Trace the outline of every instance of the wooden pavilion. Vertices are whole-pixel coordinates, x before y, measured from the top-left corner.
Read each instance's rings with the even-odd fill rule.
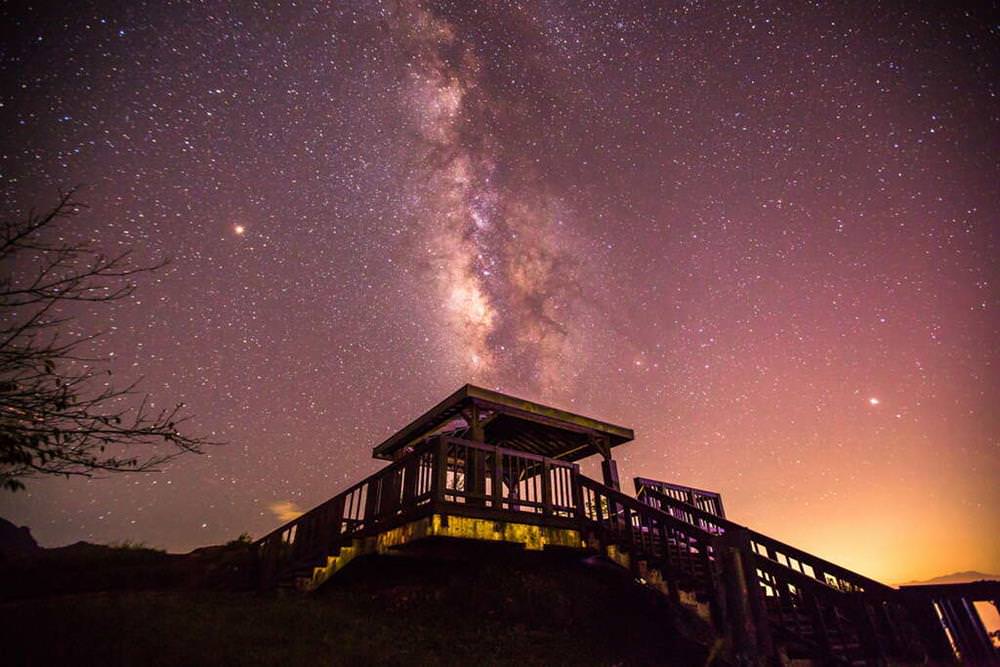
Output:
[[[645,478],[635,478],[635,497],[622,492],[613,450],[635,438],[631,429],[467,384],[372,449],[374,458],[388,461],[386,467],[255,542],[261,588],[285,587],[305,591],[316,590],[358,556],[404,549],[428,540],[474,540],[519,544],[528,549],[562,548],[599,556],[630,570],[636,579],[710,620],[742,659],[776,661],[797,658],[815,664],[900,664],[949,659],[945,631],[927,624],[926,602],[727,520],[719,493]],[[601,458],[602,481],[582,475],[578,461],[593,455]]]
[[[446,435],[562,462],[574,462],[593,455],[601,456],[605,484],[619,490],[620,486],[616,464],[612,457],[612,448],[632,440],[635,433],[630,429],[471,385],[465,385],[373,449],[373,456],[378,459],[395,460],[405,455],[422,442],[439,435]],[[475,483],[481,483],[484,471],[469,470],[477,476]]]

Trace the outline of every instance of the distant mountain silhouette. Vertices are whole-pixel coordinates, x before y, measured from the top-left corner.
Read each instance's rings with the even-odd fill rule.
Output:
[[[28,555],[38,552],[40,548],[32,536],[28,527],[24,526],[20,527],[5,519],[0,518],[0,559],[19,556]]]
[[[962,572],[957,572],[937,577],[927,580],[917,580],[906,582],[900,585],[923,585],[940,584],[963,583],[985,580],[1000,580],[1000,575],[983,573],[976,571],[964,571]]]

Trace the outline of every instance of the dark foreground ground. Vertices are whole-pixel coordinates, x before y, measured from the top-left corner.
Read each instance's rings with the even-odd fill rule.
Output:
[[[307,596],[237,592],[240,546],[202,556],[198,564],[155,552],[94,555],[43,559],[0,564],[0,638],[4,665],[699,665],[705,665],[714,639],[705,623],[631,580],[623,570],[597,560],[564,553],[529,553],[503,548],[456,549],[450,544],[418,555],[367,557],[354,562],[320,592]]]

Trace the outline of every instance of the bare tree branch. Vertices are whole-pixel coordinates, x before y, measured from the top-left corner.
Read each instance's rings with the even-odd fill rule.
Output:
[[[199,453],[212,441],[182,433],[180,428],[188,419],[181,404],[167,409],[152,409],[149,397],[138,391],[138,381],[116,389],[110,382],[111,370],[97,370],[106,361],[80,352],[103,333],[67,338],[63,331],[75,318],[57,313],[62,305],[75,302],[108,303],[128,298],[136,290],[132,277],[164,267],[165,261],[146,266],[133,266],[130,250],[108,258],[84,243],[67,243],[54,230],[86,207],[75,200],[76,189],[61,194],[55,206],[43,214],[29,213],[25,219],[0,222],[0,488],[15,490],[24,488],[24,479],[49,475],[90,477],[103,472],[153,472],[182,453]],[[15,262],[26,265],[15,271]]]

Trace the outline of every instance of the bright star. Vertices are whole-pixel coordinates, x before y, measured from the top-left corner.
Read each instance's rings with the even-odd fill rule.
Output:
[[[240,235],[240,236],[244,234],[246,230],[246,228],[242,225],[238,224],[234,226],[234,232],[236,235]]]
[[[868,399],[869,404],[872,406],[876,406],[880,404],[880,400],[876,397],[872,397]]]

